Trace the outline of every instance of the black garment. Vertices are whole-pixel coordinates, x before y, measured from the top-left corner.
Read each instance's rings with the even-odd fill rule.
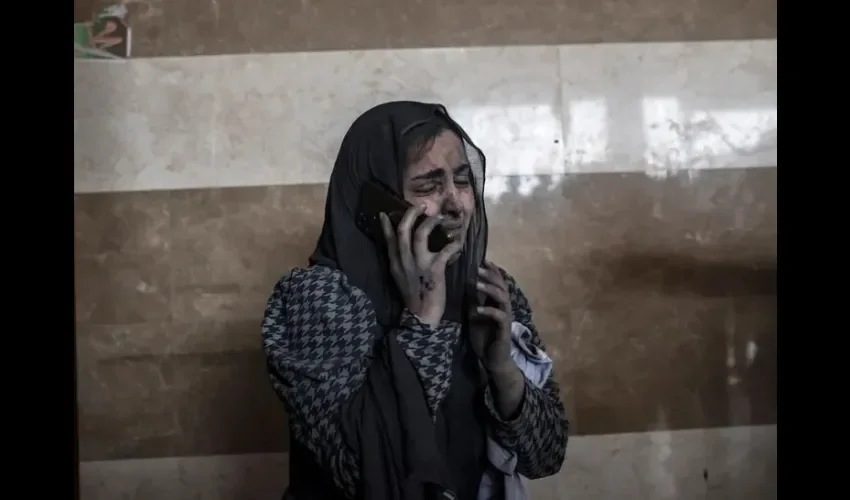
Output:
[[[445,462],[437,446],[436,429],[430,418],[424,394],[416,372],[393,335],[387,335],[378,347],[378,356],[369,369],[365,386],[357,394],[346,412],[350,417],[343,420],[343,433],[348,437],[347,444],[360,450],[361,478],[358,494],[363,499],[428,500],[449,500],[454,499]]]
[[[343,140],[329,183],[324,225],[310,264],[340,269],[349,281],[367,294],[374,307],[380,331],[376,332],[375,359],[369,370],[366,384],[342,412],[342,425],[346,443],[360,455],[360,493],[370,500],[416,500],[430,498],[419,487],[410,483],[417,478],[423,480],[418,484],[438,483],[463,500],[475,500],[479,483],[486,464],[485,416],[481,406],[483,385],[475,356],[468,347],[464,327],[455,348],[451,387],[432,424],[421,388],[415,388],[418,380],[403,352],[393,347],[393,340],[387,338],[396,326],[404,305],[390,274],[386,251],[361,232],[354,222],[361,186],[368,181],[377,182],[401,195],[408,135],[417,127],[436,120],[442,122],[462,139],[472,172],[476,198],[476,208],[460,259],[447,269],[447,306],[444,319],[464,323],[465,283],[474,278],[486,252],[487,224],[483,201],[485,158],[459,125],[450,118],[443,106],[412,102],[394,102],[380,105],[366,112],[354,122]],[[290,494],[299,500],[311,498],[336,498],[333,494],[312,489],[311,484],[329,481],[314,461],[310,465],[292,463]]]
[[[316,461],[313,455],[307,447],[293,438],[290,443],[289,462],[289,485],[281,500],[346,500],[345,495],[336,488],[331,474],[323,469]]]

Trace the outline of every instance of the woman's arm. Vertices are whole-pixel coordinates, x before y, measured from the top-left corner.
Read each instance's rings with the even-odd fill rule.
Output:
[[[524,377],[524,390],[515,418],[508,421],[501,419],[490,385],[485,392],[485,402],[491,417],[491,426],[499,443],[505,448],[514,451],[517,455],[517,472],[531,479],[541,478],[557,473],[560,469],[565,457],[569,426],[560,397],[558,385],[551,375],[542,387],[538,388]],[[532,313],[527,299],[517,285],[514,279],[503,271],[503,275],[509,290],[514,320],[526,326],[531,332],[530,343],[540,349],[546,351],[532,320]]]
[[[319,464],[330,472],[337,486],[350,497],[354,496],[359,478],[359,458],[356,451],[344,444],[341,429],[342,409],[364,384],[368,368],[373,359],[372,350],[377,329],[374,311],[370,301],[362,291],[351,285],[341,272],[322,267],[314,267],[307,269],[295,269],[277,283],[268,302],[262,326],[263,341],[271,383],[285,405],[290,418],[292,437],[308,448],[315,456]],[[406,312],[398,329],[394,333],[419,373],[428,397],[429,408],[436,408],[450,385],[451,351],[442,349],[442,339],[456,334],[456,328],[447,323],[433,329]]]

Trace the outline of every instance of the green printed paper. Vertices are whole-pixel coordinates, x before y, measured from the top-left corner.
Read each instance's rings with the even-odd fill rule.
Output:
[[[76,58],[95,59],[125,59],[130,57],[131,31],[125,20],[127,9],[122,5],[116,5],[103,10],[93,21],[74,23],[74,50]]]

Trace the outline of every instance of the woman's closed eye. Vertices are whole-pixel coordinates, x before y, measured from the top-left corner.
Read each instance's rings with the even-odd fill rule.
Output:
[[[462,176],[457,176],[454,178],[454,182],[456,186],[461,187],[468,187],[470,184],[470,179],[469,175],[460,175]]]
[[[427,185],[419,186],[413,189],[413,193],[418,196],[427,196],[436,192],[439,187],[438,183],[432,183]]]
[[[453,170],[453,181],[456,186],[462,187],[466,187],[470,185],[471,181],[471,176],[472,174],[470,165],[464,164],[457,167]]]

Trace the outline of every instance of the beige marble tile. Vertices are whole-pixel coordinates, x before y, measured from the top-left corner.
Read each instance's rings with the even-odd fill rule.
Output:
[[[109,62],[74,60],[74,152],[75,192],[132,191],[183,186],[210,186],[215,184],[213,126],[216,115],[216,59],[164,59],[113,63]]]
[[[771,166],[776,165],[776,41],[756,41],[467,48],[240,55],[197,58],[136,60],[121,64],[75,63],[75,175],[77,192],[124,191],[326,183],[345,132],[357,115],[379,102],[408,99],[443,102],[488,156],[488,192],[496,196],[508,189],[511,176],[519,176],[520,190],[531,191],[541,175],[589,172],[644,172],[658,178],[683,169],[698,175],[703,169]]]
[[[655,177],[682,170],[697,171],[701,169],[773,166],[777,164],[777,53],[775,40],[755,40],[699,43],[602,44],[560,47],[565,155],[565,171],[571,172],[642,171]]]
[[[185,500],[185,492],[177,481],[179,474],[178,459],[168,458],[164,459],[144,459],[92,462],[80,462],[80,500],[139,500],[147,498],[153,500]]]
[[[768,500],[776,498],[776,426],[740,427],[574,437],[568,445],[567,459],[560,474],[530,483],[534,500],[552,500],[566,498],[581,500],[611,499],[682,500],[722,499],[731,500]],[[755,472],[747,478],[747,472]]]
[[[288,482],[288,453],[271,454],[228,455],[120,460],[81,463],[80,470],[81,500],[266,500],[280,498]]]
[[[488,172],[493,175],[529,172],[546,173],[560,168],[561,130],[559,119],[557,51],[554,47],[530,47],[406,50],[235,56],[222,59],[220,84],[221,108],[218,142],[222,153],[218,160],[221,185],[231,186],[327,182],[343,136],[358,115],[375,105],[389,100],[416,100],[443,103],[488,156]]]
[[[136,60],[113,66],[77,63],[75,139],[78,145],[75,166],[77,192],[294,184],[327,182],[343,136],[355,117],[383,101],[407,99],[442,102],[488,154],[491,175],[559,171],[562,162],[558,67],[556,47],[525,47],[375,51],[250,55],[162,60]],[[110,91],[117,99],[107,108],[96,97]]]
[[[713,439],[705,439],[707,481],[709,488],[708,500],[719,500],[731,498],[753,498],[776,499],[778,491],[777,458],[777,426],[768,426],[748,427],[744,426],[721,429]]]
[[[776,460],[777,430],[775,426],[739,427],[579,437],[572,437],[568,445],[567,458],[560,472],[552,477],[529,482],[534,500],[553,500],[567,498],[579,500],[774,500],[777,494],[777,477]],[[164,500],[192,498],[198,500],[263,500],[280,497],[288,481],[288,454],[255,454],[246,455],[164,458],[83,462],[80,467],[81,500]]]

